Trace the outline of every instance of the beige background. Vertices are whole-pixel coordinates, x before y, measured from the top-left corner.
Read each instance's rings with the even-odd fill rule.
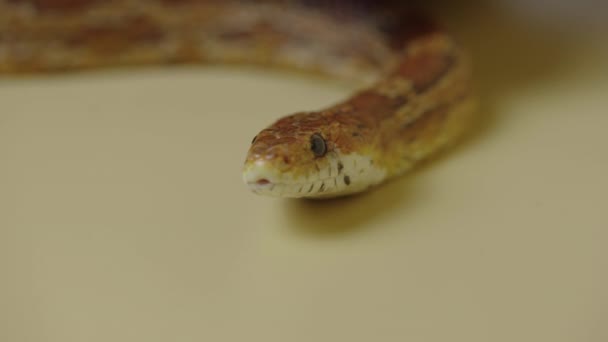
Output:
[[[462,3],[453,8],[441,8],[447,21],[474,53],[483,106],[477,132],[458,148],[402,178],[365,195],[338,201],[311,202],[262,198],[250,193],[240,179],[240,168],[250,140],[258,130],[282,114],[328,105],[353,91],[349,86],[285,73],[242,68],[179,68],[104,71],[66,76],[0,79],[0,341],[595,341],[608,341],[608,56],[607,31],[596,13],[555,6],[549,11],[535,9],[525,12],[513,2],[507,7]]]

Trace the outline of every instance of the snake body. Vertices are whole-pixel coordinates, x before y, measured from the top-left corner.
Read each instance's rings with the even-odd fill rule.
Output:
[[[475,106],[471,85],[469,62],[465,53],[445,30],[403,5],[387,5],[380,2],[280,0],[253,1],[187,0],[0,0],[0,73],[24,73],[67,70],[116,65],[163,63],[246,63],[294,68],[364,82],[365,86],[347,99],[328,108],[285,116],[256,135],[248,151],[242,176],[252,190],[259,194],[286,197],[335,197],[359,192],[405,172],[422,160],[455,141],[469,125]]]

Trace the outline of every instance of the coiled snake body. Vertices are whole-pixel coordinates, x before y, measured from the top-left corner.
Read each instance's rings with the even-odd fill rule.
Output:
[[[469,64],[465,54],[444,30],[402,5],[389,6],[374,2],[282,0],[251,1],[189,0],[0,0],[0,73],[50,71],[127,64],[214,62],[283,66],[366,82],[366,86],[346,100],[323,110],[298,113],[283,117],[256,135],[246,157],[243,178],[253,191],[260,194],[287,197],[333,197],[359,192],[408,170],[419,161],[455,141],[469,124],[475,105],[471,87]]]

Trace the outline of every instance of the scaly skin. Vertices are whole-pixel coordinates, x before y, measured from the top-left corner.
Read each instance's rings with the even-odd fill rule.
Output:
[[[0,73],[24,73],[67,70],[129,64],[214,62],[229,63],[249,63],[293,68],[367,82],[368,86],[348,99],[324,110],[299,113],[284,117],[258,134],[250,147],[244,166],[244,180],[255,193],[286,197],[332,197],[356,193],[403,173],[420,161],[456,140],[467,127],[475,107],[470,85],[470,72],[467,57],[448,34],[429,21],[402,6],[386,6],[373,2],[330,1],[313,7],[309,1],[283,0],[250,1],[140,0],[110,1],[86,0],[0,0]],[[315,152],[311,142],[314,136],[324,142],[324,148]]]

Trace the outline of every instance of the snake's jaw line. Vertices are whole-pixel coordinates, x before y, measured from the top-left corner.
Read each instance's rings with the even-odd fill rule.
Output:
[[[315,171],[304,175],[292,172],[286,172],[271,161],[260,159],[246,162],[244,167],[243,178],[248,187],[256,194],[275,197],[298,198],[329,198],[349,195],[360,192],[379,183],[386,178],[387,173],[383,168],[376,165],[370,156],[353,153],[347,154],[334,153],[323,167],[315,167]],[[293,170],[298,170],[298,166],[294,166]]]

